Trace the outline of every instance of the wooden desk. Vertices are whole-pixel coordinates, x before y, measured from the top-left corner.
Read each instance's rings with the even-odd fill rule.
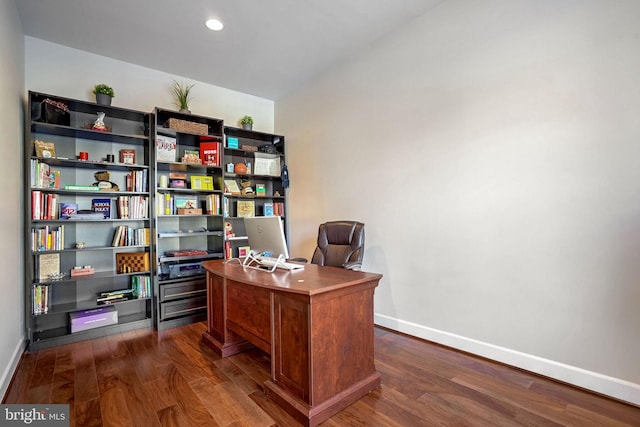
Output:
[[[380,385],[380,375],[376,372],[374,364],[373,294],[382,275],[307,264],[303,270],[288,271],[279,269],[273,273],[243,268],[239,263],[217,260],[203,262],[207,275],[208,327],[201,339],[223,357],[229,356],[256,346],[271,355],[271,377],[264,385],[266,394],[304,425],[315,426],[370,392]]]

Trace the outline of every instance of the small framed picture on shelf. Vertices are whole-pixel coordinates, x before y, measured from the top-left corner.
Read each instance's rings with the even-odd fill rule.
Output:
[[[35,146],[36,156],[42,158],[56,158],[55,144],[52,142],[43,141],[39,140],[35,140]]]
[[[253,200],[237,200],[237,217],[255,217],[255,204]]]
[[[244,258],[249,255],[250,251],[250,246],[242,246],[238,247],[238,257],[240,258]]]
[[[191,183],[191,189],[196,190],[213,190],[213,177],[209,176],[199,176],[193,175],[190,177]]]
[[[198,215],[202,214],[202,209],[197,205],[199,205],[197,197],[193,196],[175,196],[175,207],[178,215]]]
[[[136,164],[136,151],[133,149],[121,149],[120,152],[120,163],[127,164]]]

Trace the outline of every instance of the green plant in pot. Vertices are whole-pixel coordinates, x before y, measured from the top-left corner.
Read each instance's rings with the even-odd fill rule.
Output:
[[[245,115],[240,121],[241,126],[242,124],[243,129],[251,130],[254,122],[252,117],[248,115]]]
[[[183,82],[181,83],[174,80],[174,85],[172,91],[175,97],[176,104],[181,112],[186,113],[190,113],[189,107],[189,103],[191,100],[191,91],[195,84],[191,84],[189,85]]]
[[[96,103],[107,106],[111,105],[111,101],[114,96],[114,92],[113,88],[105,84],[98,84],[94,86],[93,92],[96,97]]]

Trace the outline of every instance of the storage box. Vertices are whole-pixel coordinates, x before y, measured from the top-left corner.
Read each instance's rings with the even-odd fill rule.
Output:
[[[107,306],[98,308],[74,312],[69,313],[71,328],[71,333],[75,333],[104,326],[116,324],[118,323],[118,312],[114,306]]]
[[[182,132],[191,133],[201,135],[208,135],[208,125],[206,124],[182,120],[174,118],[170,118],[167,123],[167,127],[174,130]]]
[[[125,252],[116,254],[116,271],[119,273],[127,273],[149,271],[150,267],[149,254],[148,252]]]
[[[39,116],[35,120],[35,121],[66,126],[70,126],[70,114],[66,104],[47,98],[41,102]]]

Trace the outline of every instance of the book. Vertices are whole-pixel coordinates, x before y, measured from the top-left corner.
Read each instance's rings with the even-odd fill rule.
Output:
[[[256,183],[256,195],[259,196],[266,196],[266,188],[265,184],[262,184]]]
[[[99,187],[91,185],[65,185],[64,189],[66,190],[85,191],[100,191]]]
[[[53,253],[51,254],[42,254],[37,257],[38,265],[38,279],[45,280],[53,276],[58,276],[60,273],[60,253]]]
[[[198,201],[197,197],[193,196],[175,196],[175,209],[198,209]]]
[[[60,206],[60,218],[67,219],[78,214],[78,204],[76,203],[61,203]]]
[[[199,150],[195,150],[185,149],[184,154],[182,158],[182,162],[185,163],[196,163],[200,164],[201,163],[200,156],[200,152]]]
[[[92,199],[92,211],[97,212],[103,213],[105,219],[110,219],[111,203],[111,199]]]
[[[218,158],[219,142],[200,142],[200,157],[203,164],[209,166],[219,166],[219,156]]]
[[[255,204],[253,200],[237,200],[237,217],[251,217],[255,216]]]
[[[273,216],[274,214],[274,206],[272,202],[265,202],[263,206],[263,215],[266,216]]]
[[[156,140],[156,155],[157,161],[162,162],[176,162],[176,151],[177,145],[176,138],[162,135],[157,135]]]

